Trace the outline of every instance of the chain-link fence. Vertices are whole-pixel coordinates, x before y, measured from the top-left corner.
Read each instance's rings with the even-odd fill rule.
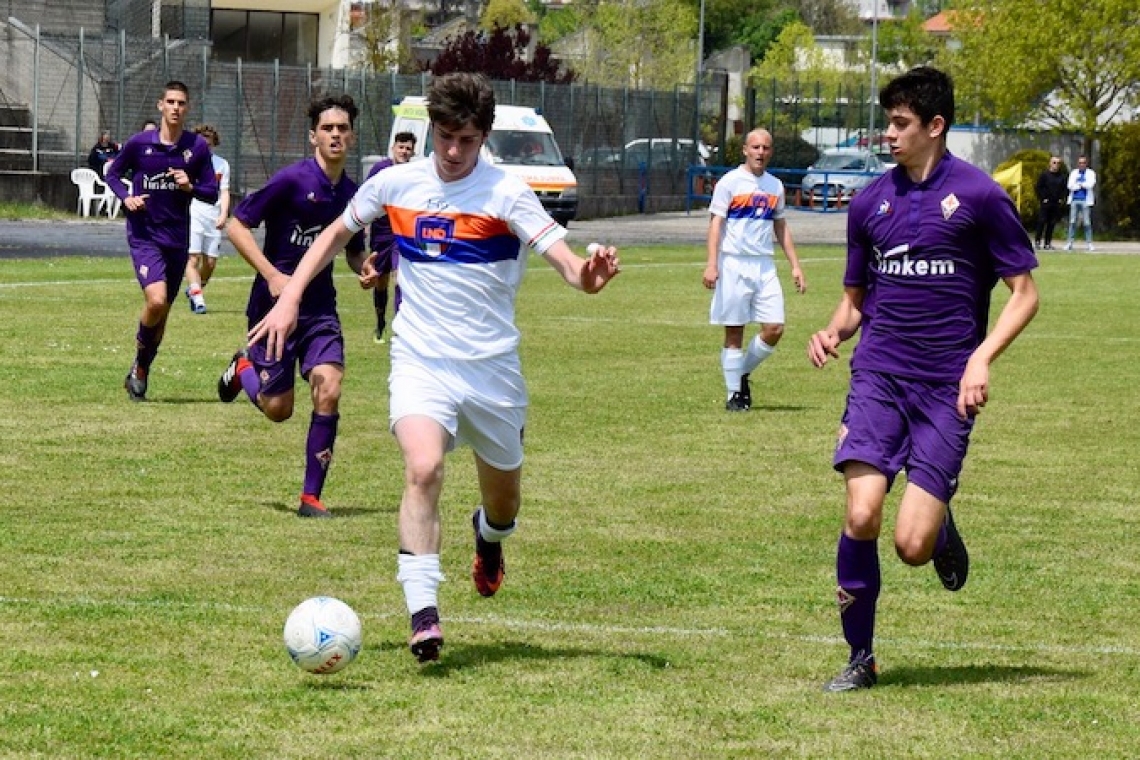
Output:
[[[232,163],[234,191],[240,194],[258,188],[280,167],[310,154],[306,109],[312,97],[341,92],[352,95],[360,106],[355,153],[349,172],[359,177],[366,156],[385,153],[395,103],[405,96],[425,94],[431,75],[399,75],[351,69],[333,69],[213,60],[208,35],[208,0],[187,0],[158,4],[145,0],[111,0],[99,33],[46,31],[9,18],[0,24],[0,170],[18,170],[64,176],[81,164],[104,128],[119,142],[140,129],[144,120],[155,118],[164,83],[175,78],[189,85],[192,123],[212,123],[221,137],[220,153]],[[722,71],[705,71],[698,98],[691,84],[664,91],[604,88],[589,84],[495,83],[498,102],[541,108],[579,179],[580,216],[685,208],[703,175],[689,170],[693,165],[736,165],[744,133],[753,126],[766,126],[775,136],[774,166],[800,172],[825,149],[836,146],[880,148],[881,116],[870,87],[857,72],[840,82],[766,82],[731,95],[728,76]],[[185,36],[175,39],[147,34],[148,19],[151,29],[178,27]],[[985,167],[1002,159],[965,155]]]

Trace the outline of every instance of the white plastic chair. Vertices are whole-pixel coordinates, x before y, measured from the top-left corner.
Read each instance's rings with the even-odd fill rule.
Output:
[[[114,160],[104,162],[103,167],[103,181],[107,188],[106,197],[101,206],[107,211],[108,217],[112,219],[117,218],[122,206],[122,202],[112,190],[106,180],[106,174]],[[126,180],[122,180],[125,186],[130,189],[130,182]]]
[[[108,207],[109,198],[116,198],[99,177],[97,172],[87,167],[73,169],[70,176],[73,183],[77,186],[79,194],[77,208],[77,212],[85,217],[90,217],[93,203],[97,214]]]

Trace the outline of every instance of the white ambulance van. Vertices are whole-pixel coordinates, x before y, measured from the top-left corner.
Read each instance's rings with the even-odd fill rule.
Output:
[[[523,179],[535,192],[550,215],[565,226],[576,216],[578,201],[576,177],[564,159],[548,122],[533,108],[497,104],[492,131],[485,145],[482,158]],[[411,132],[416,136],[415,158],[425,157],[431,153],[430,127],[425,97],[409,96],[393,107],[394,119],[389,138],[389,154],[396,133]]]

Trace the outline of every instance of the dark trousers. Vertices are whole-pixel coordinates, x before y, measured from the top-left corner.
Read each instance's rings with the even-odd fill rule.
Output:
[[[1062,209],[1061,204],[1042,204],[1039,211],[1038,220],[1038,225],[1035,234],[1035,243],[1048,246],[1052,244],[1053,231],[1056,224],[1061,219]]]

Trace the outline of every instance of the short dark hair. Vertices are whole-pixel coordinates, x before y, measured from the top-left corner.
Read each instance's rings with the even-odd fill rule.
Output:
[[[416,135],[409,131],[403,131],[395,134],[393,138],[393,143],[399,143],[410,142],[414,145],[417,141]]]
[[[910,108],[919,118],[923,125],[929,124],[935,116],[942,116],[946,125],[945,129],[947,133],[954,122],[955,107],[952,77],[944,72],[929,66],[922,66],[913,69],[892,80],[880,91],[879,100],[882,109],[888,110],[902,106]]]
[[[307,112],[310,123],[310,129],[315,130],[319,123],[321,114],[330,109],[340,109],[349,115],[350,125],[354,127],[355,120],[358,115],[358,109],[352,97],[346,94],[339,95],[329,95],[316,99],[311,102]]]
[[[188,86],[183,82],[176,80],[171,80],[166,83],[163,90],[164,93],[173,90],[182,92],[189,101],[190,95]]]
[[[494,123],[495,101],[494,92],[489,80],[484,75],[470,72],[456,72],[434,78],[429,87],[427,97],[427,110],[432,123],[448,127],[460,127],[470,124],[485,133],[490,132]]]

